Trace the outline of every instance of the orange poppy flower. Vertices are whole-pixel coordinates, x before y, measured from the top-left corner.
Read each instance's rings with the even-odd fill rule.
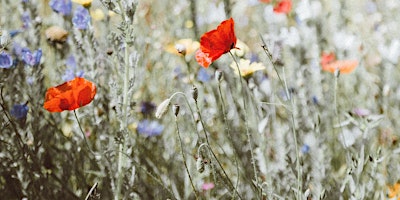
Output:
[[[260,2],[265,3],[270,3],[271,0],[259,0]]]
[[[356,60],[337,60],[321,66],[324,71],[327,71],[333,73],[338,69],[340,72],[340,74],[348,74],[352,72],[358,65],[358,61]]]
[[[389,198],[393,198],[395,197],[399,200],[400,198],[400,183],[396,183],[392,186],[388,186],[389,192],[388,196]]]
[[[321,60],[320,62],[322,67],[322,70],[327,71],[333,73],[337,70],[341,71],[340,72],[340,74],[348,74],[352,72],[358,65],[358,61],[356,60],[336,60],[335,54],[333,53],[324,53],[326,52],[322,53]]]
[[[292,1],[290,0],[283,0],[279,2],[274,6],[273,11],[276,13],[282,13],[286,14],[290,12],[292,7]]]
[[[96,89],[95,84],[83,78],[77,77],[70,81],[64,83],[55,87],[49,88],[46,93],[45,98],[44,108],[50,112],[61,112],[65,110],[74,110],[90,103],[93,99],[96,93]]]
[[[208,68],[210,64],[219,58],[219,57],[228,52],[232,49],[235,48],[237,39],[235,35],[234,28],[234,21],[231,17],[230,19],[224,21],[215,29],[206,33],[201,37],[200,42],[200,49],[196,53],[196,59],[199,64],[204,67]]]

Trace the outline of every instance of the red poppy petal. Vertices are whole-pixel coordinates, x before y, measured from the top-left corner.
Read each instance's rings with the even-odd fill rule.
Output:
[[[273,9],[274,12],[277,13],[284,13],[286,14],[290,12],[291,10],[292,4],[291,0],[283,0],[279,2],[278,2]]]
[[[208,68],[211,63],[212,63],[212,59],[208,56],[209,55],[205,53],[199,49],[199,50],[196,51],[195,57],[197,62],[202,66],[206,68]]]
[[[45,101],[44,106],[45,109],[51,112],[60,112],[64,110],[74,110],[78,108],[86,105],[90,103],[93,99],[96,93],[96,89],[95,85],[91,82],[79,77],[78,77],[70,81],[64,83],[55,87],[49,88],[46,93]]]
[[[200,49],[202,53],[196,53],[196,60],[203,66],[208,67],[210,63],[218,59],[219,57],[228,52],[233,48],[235,48],[237,39],[235,35],[234,28],[234,21],[231,17],[230,19],[223,21],[217,28],[206,33],[201,37],[200,42]],[[211,61],[208,60],[211,59]]]

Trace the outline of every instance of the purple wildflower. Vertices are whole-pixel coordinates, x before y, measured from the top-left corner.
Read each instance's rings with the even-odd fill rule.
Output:
[[[13,61],[11,56],[5,52],[1,52],[0,55],[0,68],[8,68],[6,69],[10,68],[13,64]]]
[[[23,49],[22,50],[22,60],[27,64],[31,66],[39,65],[42,54],[42,50],[40,48],[36,51],[33,54],[29,49],[25,48]]]
[[[211,76],[205,68],[200,68],[197,74],[197,79],[202,82],[204,83],[209,81],[211,78]]]
[[[25,118],[27,114],[29,109],[27,105],[28,104],[15,104],[11,110],[10,112],[12,116],[19,120]]]
[[[17,35],[23,31],[17,30],[10,30],[10,32],[9,33],[11,38],[15,37]]]
[[[141,121],[140,121],[137,127],[137,129],[138,133],[144,135],[148,137],[156,136],[160,135],[164,128],[164,126],[160,124],[156,121],[151,121],[146,119]]]
[[[31,23],[31,18],[29,12],[24,12],[22,15],[21,19],[23,23],[22,27],[25,29],[30,27]]]
[[[78,71],[77,70],[77,64],[75,60],[74,55],[73,57],[72,55],[68,57],[66,61],[66,66],[68,67],[65,71],[64,76],[63,74],[62,79],[65,81],[69,81],[75,78],[76,77],[82,77],[84,73],[82,70]]]
[[[50,7],[57,13],[59,13],[63,15],[69,15],[71,12],[72,8],[72,4],[71,0],[51,0],[49,3]]]
[[[307,154],[309,152],[310,148],[310,146],[306,144],[305,144],[301,147],[301,151],[303,154]]]
[[[73,26],[81,30],[87,29],[91,18],[89,13],[87,9],[79,5],[75,11],[74,15],[72,19]]]

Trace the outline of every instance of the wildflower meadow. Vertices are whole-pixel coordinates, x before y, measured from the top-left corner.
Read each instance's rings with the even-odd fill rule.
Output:
[[[0,0],[0,199],[20,200],[41,199],[83,199],[88,200],[119,199],[294,199],[298,200],[321,199],[400,199],[400,124],[397,120],[400,116],[400,0],[178,0],[161,1],[151,0]]]

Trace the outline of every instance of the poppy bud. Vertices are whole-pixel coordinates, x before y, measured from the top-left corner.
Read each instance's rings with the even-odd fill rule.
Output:
[[[178,116],[179,112],[180,106],[176,104],[174,104],[172,110],[173,108],[173,112],[176,117]]]
[[[165,100],[157,107],[157,109],[155,115],[156,118],[160,119],[166,112],[170,104],[171,99],[169,98]]]
[[[179,53],[183,55],[186,55],[186,47],[182,44],[176,44],[175,47],[178,52]]]
[[[196,168],[199,173],[203,173],[205,169],[204,163],[202,159],[203,158],[198,157],[200,158],[197,158],[196,163]]]
[[[198,90],[196,86],[195,88],[194,84],[191,91],[192,95],[192,97],[197,103],[198,94]]]
[[[223,76],[223,72],[220,70],[216,70],[215,75],[215,79],[219,82],[221,82]]]

